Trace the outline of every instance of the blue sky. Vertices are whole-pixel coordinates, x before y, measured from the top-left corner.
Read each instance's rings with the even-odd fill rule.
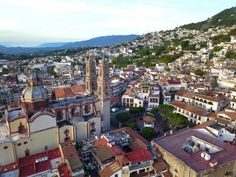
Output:
[[[19,46],[24,46],[37,45],[44,42],[67,41],[75,41],[87,39],[98,36],[118,34],[143,34],[149,32],[169,29],[192,22],[197,22],[205,19],[225,9],[236,5],[236,0],[0,0],[0,44]]]

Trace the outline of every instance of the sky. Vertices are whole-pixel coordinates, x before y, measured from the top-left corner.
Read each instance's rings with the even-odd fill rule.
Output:
[[[76,41],[84,40],[99,36],[127,34],[142,34],[154,31],[172,29],[181,25],[204,20],[227,8],[235,6],[236,0],[0,0],[0,44],[11,46],[36,46],[42,43],[49,42]]]

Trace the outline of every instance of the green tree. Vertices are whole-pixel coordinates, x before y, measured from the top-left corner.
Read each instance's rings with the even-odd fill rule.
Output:
[[[9,69],[7,68],[2,68],[2,74],[9,74]]]
[[[198,68],[199,69],[194,70],[194,74],[200,76],[202,76],[206,73],[204,71]]]
[[[144,127],[142,130],[142,136],[147,139],[149,139],[153,138],[156,134],[155,129],[154,129],[150,127]]]
[[[169,114],[173,113],[174,107],[170,105],[162,104],[160,105],[159,105],[158,109],[161,114]]]
[[[172,130],[176,130],[174,129],[179,128],[177,129],[182,128],[186,126],[188,122],[187,118],[184,116],[178,113],[174,113],[170,115],[169,115],[168,119],[169,125]]]
[[[132,129],[136,130],[137,129],[137,125],[135,121],[133,121],[129,123],[128,126],[129,127]]]
[[[185,40],[181,42],[181,45],[182,49],[187,49],[189,46],[189,41],[187,40]]]
[[[121,112],[123,113],[118,113],[116,116],[116,120],[121,123],[124,123],[130,120],[131,118],[131,116],[129,112]]]
[[[141,50],[140,51],[139,53],[141,57],[147,56],[151,54],[150,53],[149,49],[145,48]]]
[[[236,59],[236,55],[235,51],[228,51],[226,54],[226,58],[232,59]]]
[[[54,76],[55,78],[57,76],[57,72],[53,69],[50,74]]]
[[[153,108],[150,112],[150,114],[153,114],[154,116],[158,114],[159,110],[158,108]]]
[[[230,42],[230,35],[217,35],[219,36],[215,36],[211,38],[214,45],[218,44],[224,42],[222,43],[226,42]]]
[[[133,115],[136,115],[144,113],[145,110],[144,107],[132,107],[129,109],[129,113]]]
[[[217,77],[214,77],[210,84],[211,86],[211,88],[215,89],[218,85],[217,81]]]

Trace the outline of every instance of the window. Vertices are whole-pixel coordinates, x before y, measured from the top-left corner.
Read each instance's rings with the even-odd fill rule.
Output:
[[[8,146],[4,146],[3,150],[4,149],[8,149]]]
[[[19,146],[21,146],[21,143],[16,144]]]
[[[115,177],[118,177],[118,174],[115,174]]]
[[[26,141],[22,144],[27,144],[27,141]]]

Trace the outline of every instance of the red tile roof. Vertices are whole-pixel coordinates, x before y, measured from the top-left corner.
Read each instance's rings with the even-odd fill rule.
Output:
[[[216,113],[217,115],[221,114],[225,114],[226,116],[231,117],[229,118],[233,121],[236,120],[236,112],[232,112],[223,111]],[[218,117],[219,117],[219,116],[218,115]]]
[[[155,122],[156,120],[153,116],[145,115],[143,118],[144,121],[149,122]]]
[[[34,155],[21,158],[19,160],[20,176],[23,177],[31,175],[48,170],[51,170],[52,166],[51,168],[50,160],[61,157],[61,154],[59,149],[56,149],[37,154]],[[43,157],[47,157],[48,159],[42,162],[38,163],[36,163],[36,159],[39,159]]]
[[[83,94],[86,90],[85,85],[83,84],[79,85],[73,85],[72,87],[56,88],[55,91],[55,95],[57,99],[61,98],[65,98],[72,97]]]
[[[192,113],[196,114],[200,116],[206,116],[208,112],[205,110],[201,108],[194,106],[188,104],[180,101],[174,100],[170,102],[172,103],[171,104],[176,107],[179,108],[186,110]]]
[[[180,79],[174,79],[176,80],[172,79],[167,81],[169,82],[167,83],[172,84],[181,84],[181,83]]]
[[[114,162],[110,164],[104,168],[99,171],[99,175],[102,177],[109,177],[115,174],[115,173],[121,169],[121,166],[116,162]]]
[[[108,150],[112,152],[113,154],[117,156],[120,155],[124,154],[124,152],[119,146],[115,145],[114,145],[111,147],[106,144],[108,143],[103,137],[102,139],[95,141],[93,146],[96,147],[106,146]]]
[[[146,148],[142,148],[140,149],[126,153],[126,156],[129,161],[131,161],[131,163],[137,163],[143,161],[151,160],[152,159],[152,155],[151,152],[149,152]]]
[[[131,72],[135,71],[131,68],[126,68],[122,70],[125,72]]]
[[[181,96],[182,96],[188,92],[184,89],[182,87],[181,89],[177,91],[176,95]]]
[[[59,177],[72,177],[71,171],[68,165],[67,164],[63,164],[58,167]]]
[[[167,171],[161,174],[165,177],[171,177],[171,174]]]
[[[72,92],[75,94],[77,94],[84,93],[86,90],[85,84],[80,84],[82,85],[73,85],[71,88]]]

